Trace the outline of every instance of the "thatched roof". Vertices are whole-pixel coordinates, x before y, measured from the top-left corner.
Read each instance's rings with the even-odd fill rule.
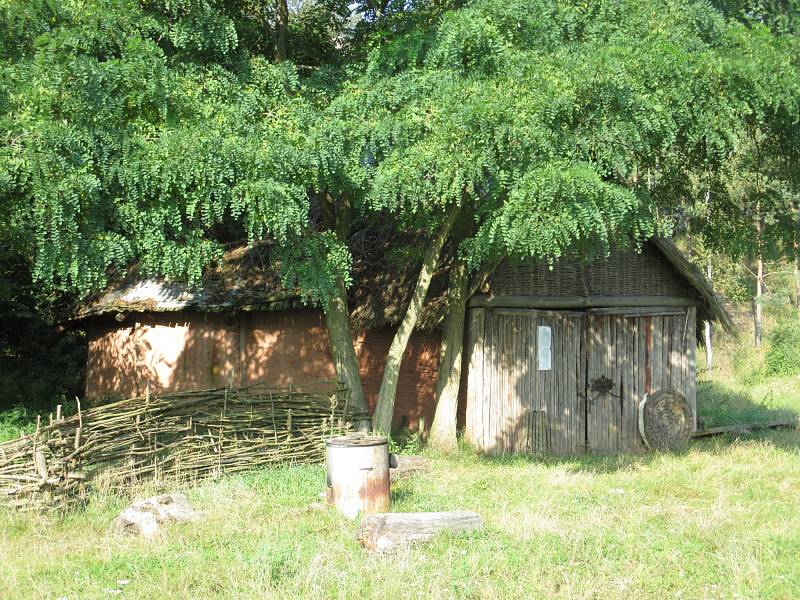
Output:
[[[97,315],[133,312],[163,312],[184,311],[217,312],[232,310],[288,310],[306,306],[299,290],[285,290],[269,256],[269,244],[258,244],[251,246],[240,246],[226,252],[220,264],[208,270],[201,286],[194,288],[185,284],[154,279],[142,279],[132,275],[112,286],[104,293],[82,302],[73,313],[73,319],[78,320]],[[349,290],[349,301],[354,329],[371,329],[398,324],[406,311],[418,273],[419,261],[412,257],[397,257],[396,248],[410,246],[405,239],[401,244],[398,240],[366,233],[350,240],[354,255],[353,282]],[[699,294],[698,316],[702,319],[717,321],[728,331],[735,332],[732,319],[709,282],[698,268],[692,264],[670,240],[653,238],[652,243]],[[446,290],[450,261],[447,257],[432,282],[418,328],[430,331],[443,321],[447,297]]]
[[[109,287],[105,292],[84,300],[73,312],[72,320],[80,320],[94,316],[135,312],[176,312],[180,311],[221,312],[229,310],[287,310],[308,306],[298,289],[285,289],[271,259],[269,244],[257,244],[250,246],[240,246],[226,252],[220,264],[208,269],[201,286],[193,287],[184,283],[137,277],[134,273]],[[410,300],[419,267],[414,257],[394,259],[390,250],[398,245],[396,240],[354,240],[358,246],[354,252],[353,281],[348,293],[353,325],[356,329],[373,329],[400,323]],[[417,329],[431,331],[443,319],[446,300],[447,260],[435,275]]]
[[[703,320],[716,321],[729,333],[736,335],[737,331],[732,319],[718,295],[714,292],[712,284],[698,268],[692,263],[687,258],[671,240],[664,238],[653,238],[652,242],[672,265],[692,286],[699,294],[703,301],[698,308],[698,316]]]

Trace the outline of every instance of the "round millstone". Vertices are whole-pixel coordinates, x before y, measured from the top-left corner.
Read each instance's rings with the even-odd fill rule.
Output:
[[[655,450],[669,450],[673,451],[685,449],[692,435],[694,427],[693,415],[687,399],[679,392],[673,389],[663,389],[651,394],[646,395],[640,404],[639,415],[639,428],[641,436],[648,447]]]

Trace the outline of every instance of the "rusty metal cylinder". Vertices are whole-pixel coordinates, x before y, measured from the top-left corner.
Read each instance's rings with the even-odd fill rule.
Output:
[[[390,496],[389,455],[387,438],[380,436],[370,436],[363,433],[353,433],[329,439],[326,443],[327,495],[328,502],[349,518],[355,518],[359,514],[368,514],[388,511]]]

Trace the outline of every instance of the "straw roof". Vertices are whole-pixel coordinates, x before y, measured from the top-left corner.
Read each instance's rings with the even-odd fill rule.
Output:
[[[702,320],[715,321],[722,325],[725,330],[736,336],[737,332],[731,316],[718,295],[714,292],[712,284],[705,276],[680,250],[673,241],[665,238],[652,238],[652,242],[672,265],[692,286],[699,294],[703,301],[698,308],[698,315]]]
[[[74,309],[71,320],[80,320],[94,316],[135,312],[176,312],[180,311],[219,312],[231,310],[288,310],[309,307],[298,289],[285,289],[270,256],[270,244],[262,243],[249,246],[240,246],[227,251],[220,263],[208,269],[201,285],[196,287],[154,278],[140,278],[134,273],[110,286],[105,292],[86,299]],[[399,324],[410,301],[418,270],[418,264],[414,257],[394,259],[391,250],[398,245],[396,240],[373,240],[354,251],[353,280],[348,292],[353,326],[357,329],[372,329]],[[449,260],[444,260],[445,266],[437,271],[432,281],[425,307],[417,329],[429,331],[436,327],[443,318],[446,304],[446,289]]]
[[[168,312],[183,311],[220,312],[230,310],[290,310],[307,306],[298,289],[285,289],[269,255],[270,245],[263,243],[250,246],[239,246],[226,252],[221,263],[208,270],[201,286],[192,288],[186,284],[149,278],[138,278],[133,274],[113,285],[105,292],[82,302],[73,313],[72,320],[107,314],[134,312]],[[398,324],[407,309],[418,273],[419,261],[411,257],[397,259],[397,248],[414,246],[407,241],[363,233],[350,241],[354,256],[353,281],[348,293],[353,325],[355,329],[372,329]],[[698,314],[699,319],[719,322],[728,332],[735,332],[734,322],[703,273],[687,259],[672,241],[658,237],[651,242],[683,278],[697,291],[699,297]],[[444,317],[447,299],[446,287],[452,252],[447,252],[432,282],[417,329],[429,331],[440,325]]]

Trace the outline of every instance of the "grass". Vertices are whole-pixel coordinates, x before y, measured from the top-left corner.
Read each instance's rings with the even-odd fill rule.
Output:
[[[751,347],[749,339],[745,335],[738,340],[725,337],[717,341],[715,352],[715,364],[712,370],[705,369],[705,353],[701,347],[698,352],[697,362],[698,368],[698,425],[703,428],[752,423],[796,417],[800,414],[800,372],[770,375],[765,364],[770,352],[770,344],[767,340],[759,351]],[[740,330],[746,332],[745,323],[740,323]],[[794,352],[800,356],[800,346]]]
[[[746,439],[723,437],[693,444],[686,454],[604,457],[487,459],[463,449],[453,457],[434,457],[432,470],[396,484],[393,490],[393,511],[470,509],[479,512],[486,524],[485,532],[467,537],[442,537],[431,544],[390,556],[369,556],[354,541],[355,525],[330,509],[313,508],[326,481],[321,466],[286,467],[207,483],[187,491],[191,502],[207,514],[202,524],[170,526],[162,538],[148,542],[111,533],[108,525],[127,499],[111,495],[98,498],[85,511],[58,518],[6,514],[0,517],[0,598],[104,598],[113,595],[131,598],[479,598],[572,597],[791,598],[800,595],[800,511],[796,500],[800,495],[800,431],[785,429]]]
[[[315,507],[326,483],[322,466],[289,466],[206,483],[186,490],[191,503],[206,514],[201,524],[168,526],[163,536],[150,542],[113,533],[109,524],[131,495],[101,494],[85,510],[60,517],[0,513],[0,598],[551,598],[800,598],[800,429],[761,431],[746,437],[722,436],[693,442],[686,453],[613,456],[486,458],[463,448],[448,457],[431,455],[433,470],[397,483],[392,489],[394,511],[471,509],[480,513],[486,530],[466,537],[439,537],[431,543],[389,556],[369,556],[354,541],[355,524],[330,509]],[[800,412],[800,378],[792,375],[765,377],[760,365],[764,355],[743,349],[741,344],[720,344],[717,368],[699,376],[698,409],[706,426],[757,421]],[[131,493],[139,498],[154,492],[141,488]],[[26,426],[19,418],[12,427]]]

